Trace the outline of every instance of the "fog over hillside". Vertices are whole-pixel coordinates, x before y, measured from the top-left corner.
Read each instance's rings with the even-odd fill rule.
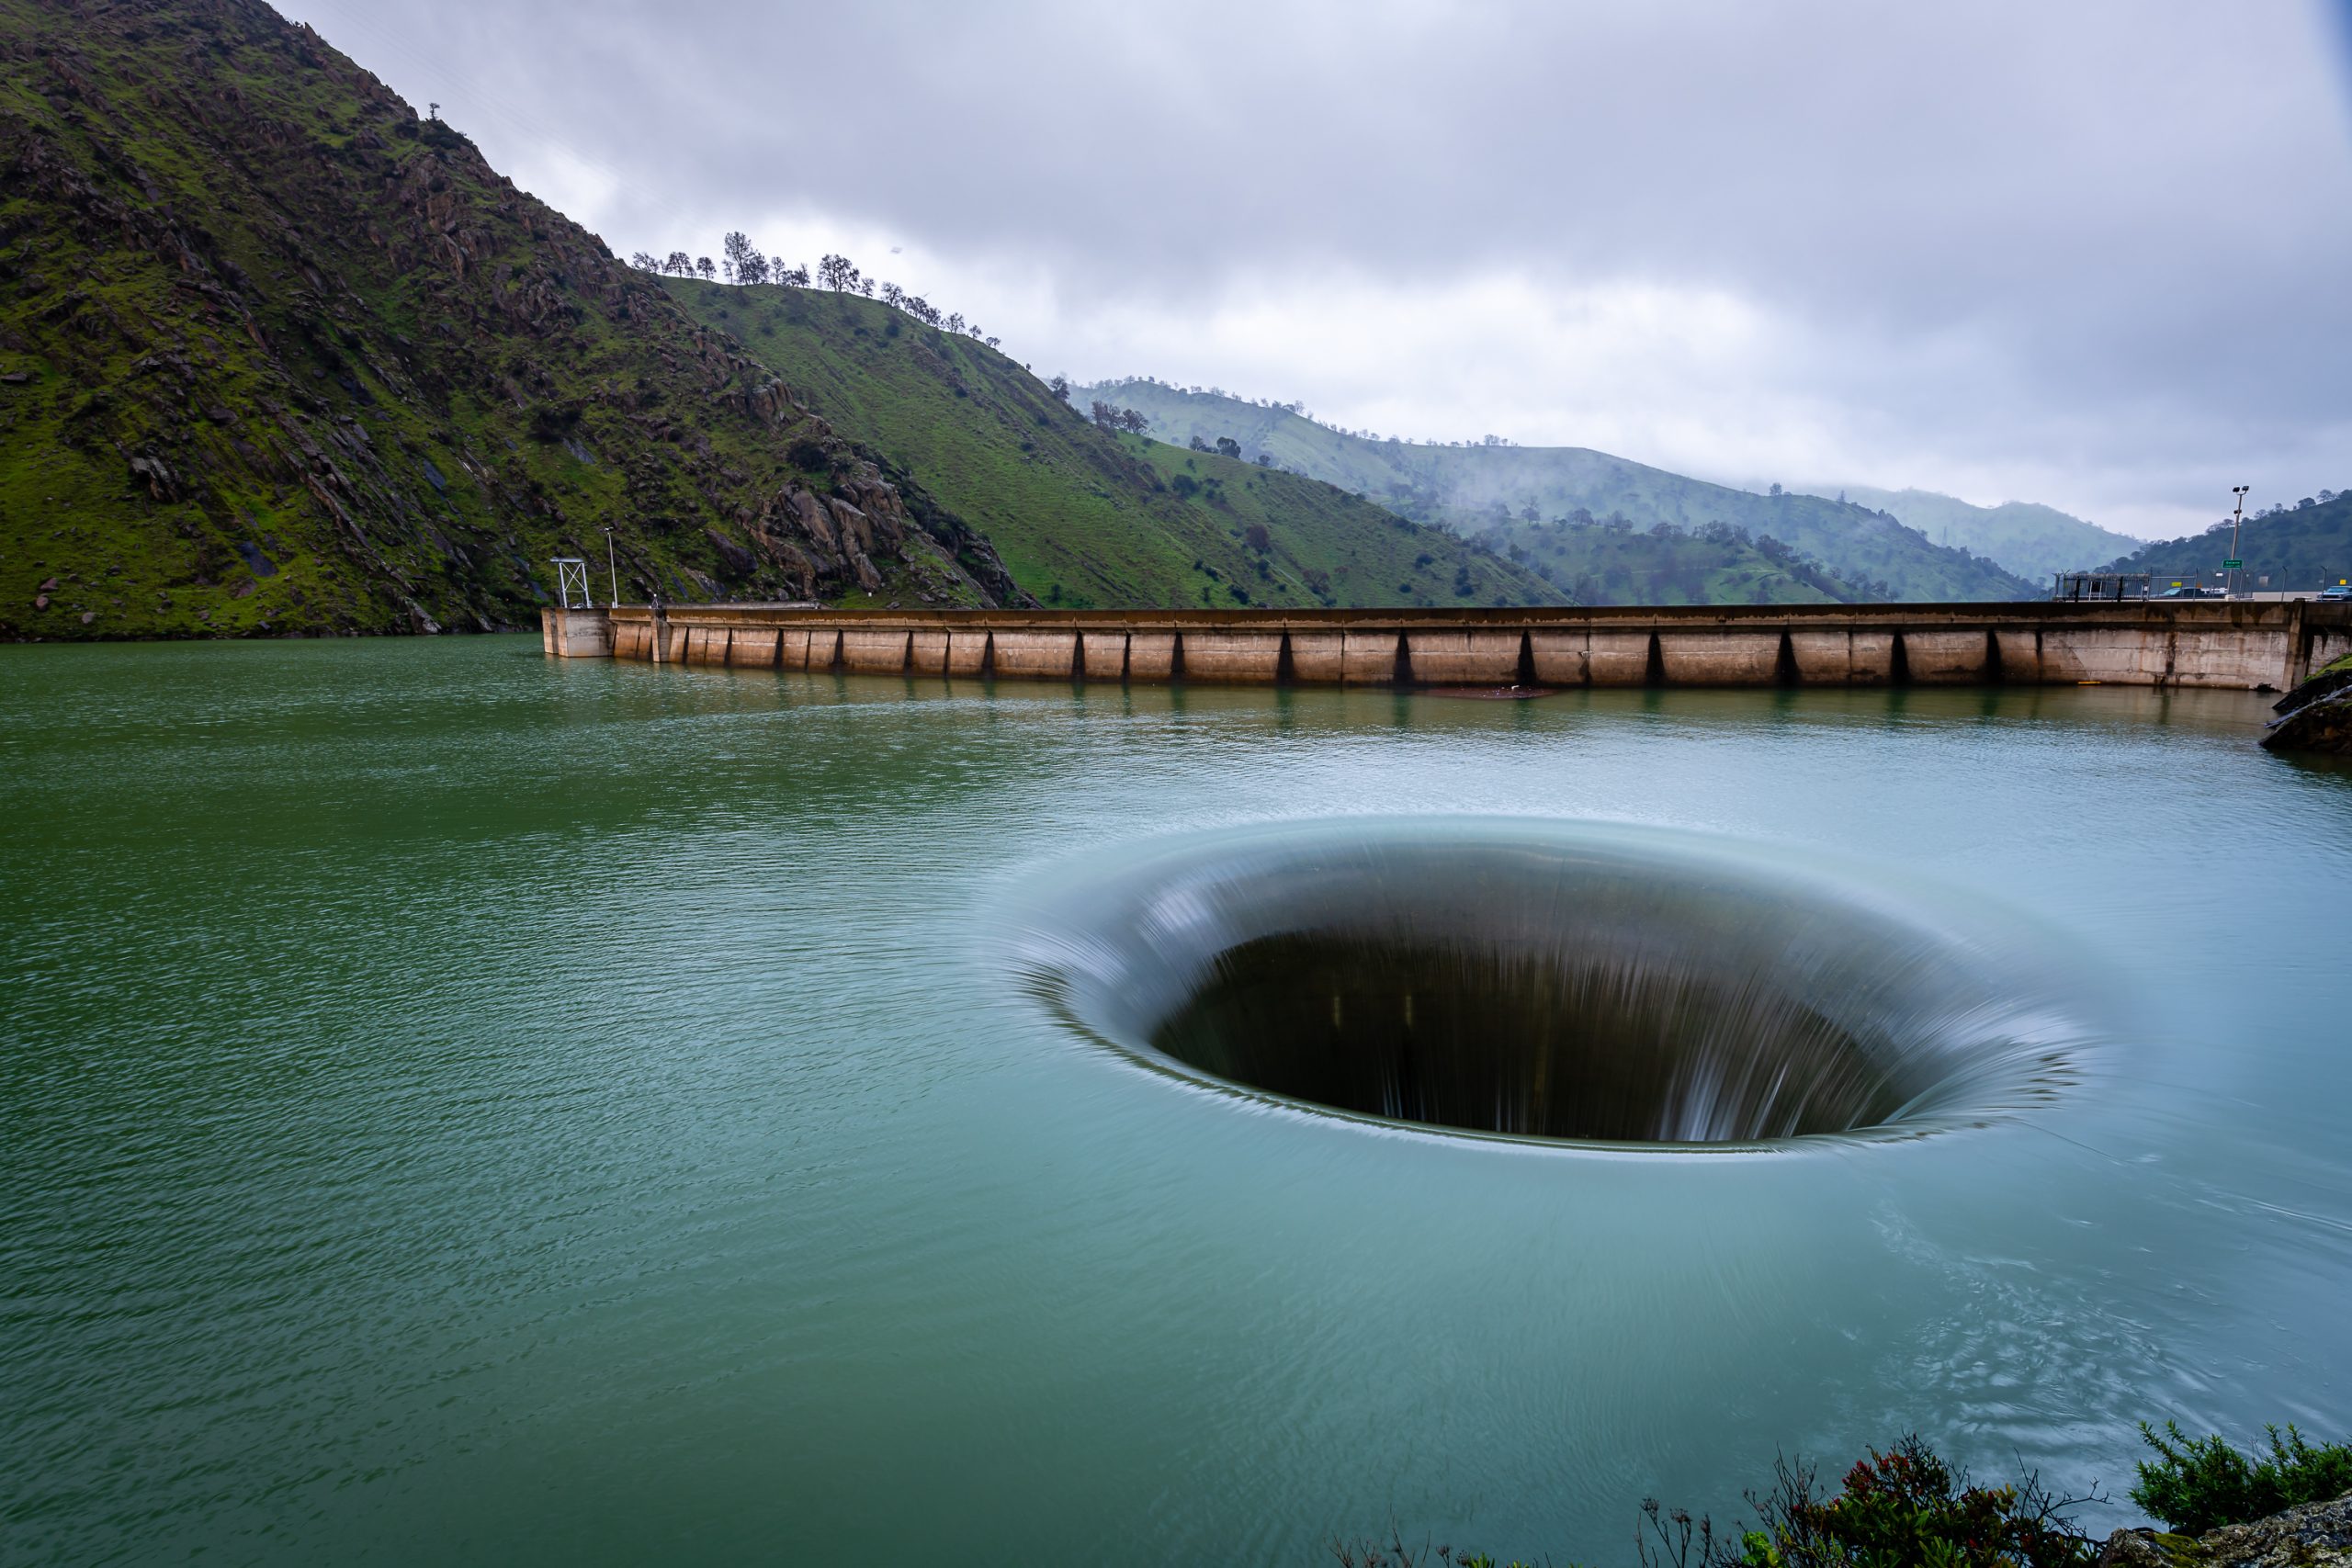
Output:
[[[2132,535],[2199,526],[2236,482],[2290,498],[2335,482],[2352,434],[2352,119],[2338,6],[2306,3],[1871,7],[1818,0],[1757,8],[1701,0],[1637,7],[1375,7],[1205,4],[1177,13],[1034,0],[957,9],[900,0],[833,7],[447,0],[284,0],[286,12],[357,52],[616,250],[717,254],[727,230],[800,264],[831,252],[985,323],[1019,362],[1091,381],[1142,367],[1181,382],[1259,388],[1382,434],[1594,448],[1685,474],[1801,478],[2036,502]]]

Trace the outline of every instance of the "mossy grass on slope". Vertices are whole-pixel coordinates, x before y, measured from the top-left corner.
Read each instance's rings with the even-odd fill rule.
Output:
[[[815,411],[861,435],[993,542],[1018,583],[1043,603],[1079,607],[1527,604],[1563,602],[1566,595],[1532,574],[1436,528],[1415,525],[1332,484],[1095,427],[1017,362],[969,336],[944,332],[888,305],[847,292],[667,278],[666,287],[703,323],[729,334],[791,383]]]
[[[905,490],[728,340],[698,324],[580,227],[511,186],[451,126],[423,118],[369,73],[255,0],[0,0],[0,636],[57,637],[486,627],[526,620],[551,589],[550,555],[591,557],[604,587],[608,525],[627,594],[988,603],[1016,592],[987,545],[944,508]]]
[[[1965,549],[1942,547],[1889,515],[1816,496],[1788,493],[1763,495],[1702,481],[1586,448],[1475,445],[1453,446],[1365,438],[1322,425],[1289,407],[1259,405],[1221,394],[1193,391],[1135,378],[1076,390],[1081,402],[1097,397],[1143,412],[1154,435],[1171,441],[1235,439],[1246,458],[1264,452],[1279,465],[1359,492],[1411,518],[1451,523],[1471,533],[1508,520],[1601,522],[1620,516],[1638,534],[1661,522],[1690,532],[1718,523],[1785,542],[1871,598],[1918,601],[2001,601],[2041,596],[2041,590]]]

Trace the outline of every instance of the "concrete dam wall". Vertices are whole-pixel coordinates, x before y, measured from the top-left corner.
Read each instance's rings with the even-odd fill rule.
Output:
[[[1417,686],[1868,686],[2087,682],[2250,690],[2287,689],[2314,667],[2352,649],[2352,606],[2301,601],[2254,603],[1958,604],[1393,611],[897,611],[743,604],[542,611],[543,643],[549,656],[901,676],[1105,682]]]

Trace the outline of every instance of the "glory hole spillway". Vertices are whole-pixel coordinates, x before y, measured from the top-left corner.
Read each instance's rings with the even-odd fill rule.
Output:
[[[1073,868],[1033,913],[1017,964],[1038,996],[1078,1028],[1149,1065],[1317,1110],[1438,1129],[1573,1143],[1754,1145],[1803,1137],[1917,1135],[2048,1103],[2084,1069],[2095,1030],[2066,1005],[2063,977],[1995,923],[1925,915],[1863,886],[1773,862],[1734,842],[1611,826],[1435,818],[1288,824],[1204,837],[1088,872]]]

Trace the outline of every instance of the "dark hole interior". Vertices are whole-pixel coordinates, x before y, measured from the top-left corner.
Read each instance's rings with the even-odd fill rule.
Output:
[[[1872,1047],[1754,972],[1579,957],[1554,947],[1526,949],[1331,930],[1249,939],[1216,954],[1186,998],[1152,1030],[1151,1045],[1171,1058],[1220,1078],[1344,1111],[1457,1128],[1573,1139],[1653,1142],[1747,1142],[1884,1125],[1920,1090],[1900,1053]]]

